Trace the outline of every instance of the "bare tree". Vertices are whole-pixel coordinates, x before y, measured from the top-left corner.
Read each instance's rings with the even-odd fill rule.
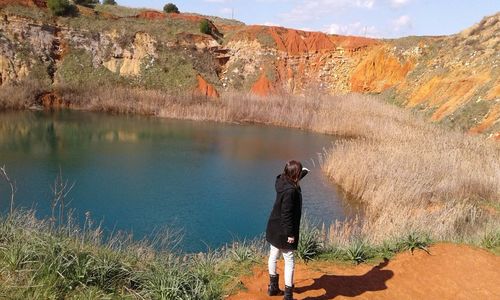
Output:
[[[11,192],[10,203],[10,214],[12,214],[14,210],[14,204],[15,194],[17,191],[17,189],[15,181],[11,180],[11,179],[8,175],[5,165],[0,168],[0,175],[6,182],[10,187]]]
[[[54,183],[51,187],[52,192],[53,196],[51,203],[51,221],[54,226],[56,220],[59,220],[59,225],[63,224],[64,220],[65,208],[70,203],[66,203],[67,197],[73,188],[76,183],[69,184],[68,181],[63,178],[62,171],[60,170],[58,175],[54,181]],[[58,210],[57,214],[57,218],[56,217],[56,209]]]

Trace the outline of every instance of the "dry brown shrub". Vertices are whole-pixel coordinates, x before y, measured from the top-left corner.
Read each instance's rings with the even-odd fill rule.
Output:
[[[25,80],[21,82],[14,84],[5,84],[2,86],[0,86],[0,110],[11,109],[26,109],[35,104],[38,97],[40,95],[45,91],[45,87],[41,82],[34,80]]]

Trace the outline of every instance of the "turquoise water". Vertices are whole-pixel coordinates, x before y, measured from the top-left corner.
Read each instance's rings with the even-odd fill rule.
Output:
[[[312,219],[328,223],[346,216],[346,205],[333,185],[328,182],[318,166],[318,154],[334,142],[334,137],[295,130],[261,126],[231,125],[206,122],[195,122],[131,116],[117,116],[99,113],[65,111],[61,112],[8,112],[0,114],[0,165],[5,165],[10,175],[17,182],[16,206],[27,208],[36,208],[40,217],[48,216],[50,211],[51,185],[60,170],[68,181],[76,184],[68,198],[80,221],[88,210],[94,220],[101,221],[107,232],[122,230],[132,232],[137,240],[159,229],[167,227],[182,229],[184,236],[181,246],[184,251],[202,251],[210,247],[218,247],[235,239],[252,238],[264,232],[267,219],[274,200],[274,180],[288,159],[300,159],[312,172],[303,181],[304,210]],[[5,212],[8,208],[8,187],[0,181],[0,208]]]

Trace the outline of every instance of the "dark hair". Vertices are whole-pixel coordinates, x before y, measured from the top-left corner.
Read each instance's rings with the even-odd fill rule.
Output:
[[[283,174],[286,177],[296,185],[298,184],[302,170],[302,165],[300,162],[293,160],[289,161],[288,161],[284,169]]]

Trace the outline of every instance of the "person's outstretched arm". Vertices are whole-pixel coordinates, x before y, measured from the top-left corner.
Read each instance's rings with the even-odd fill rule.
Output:
[[[307,175],[310,171],[310,170],[304,167],[303,167],[300,175],[300,179],[301,179]]]

